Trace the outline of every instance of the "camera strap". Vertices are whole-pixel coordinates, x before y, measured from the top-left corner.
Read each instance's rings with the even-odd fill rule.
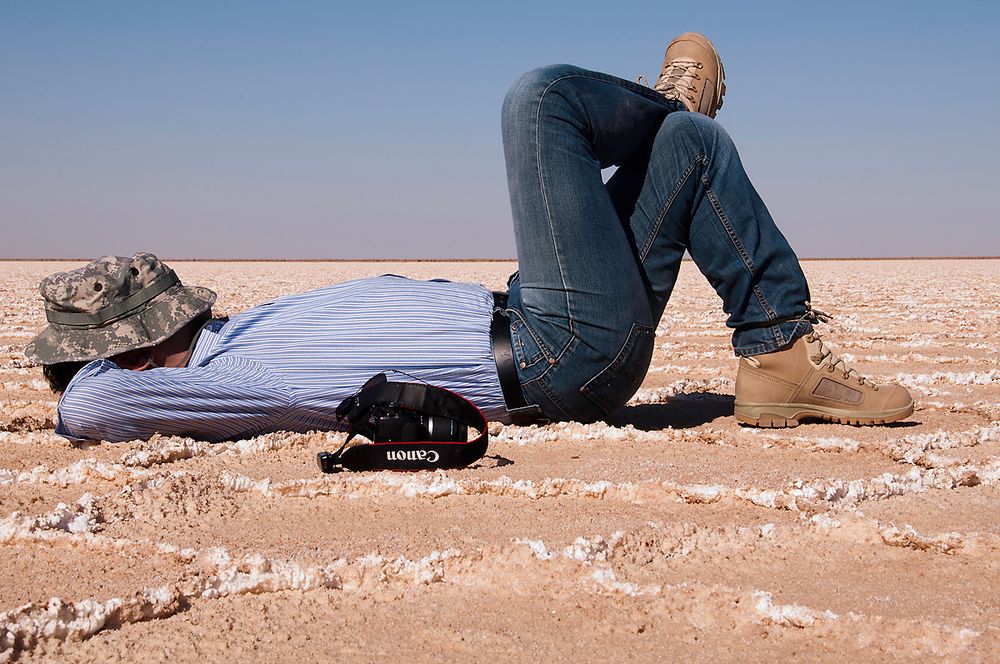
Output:
[[[465,467],[485,455],[488,444],[487,420],[480,410],[472,403],[454,392],[427,384],[388,381],[384,373],[379,373],[367,381],[358,392],[343,401],[336,409],[337,422],[347,422],[349,433],[347,440],[336,453],[322,452],[316,457],[323,473],[339,472],[343,470],[361,471],[370,470],[416,470]],[[449,418],[480,431],[475,440],[450,442],[432,441],[418,441],[376,442],[346,447],[358,434],[372,440],[376,418],[401,410]]]

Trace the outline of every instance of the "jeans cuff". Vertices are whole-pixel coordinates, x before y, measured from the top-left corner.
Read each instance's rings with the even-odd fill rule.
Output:
[[[732,340],[735,354],[739,356],[749,356],[775,352],[787,348],[798,338],[812,331],[812,324],[807,321],[795,321],[775,324],[767,327],[760,327],[734,331]]]

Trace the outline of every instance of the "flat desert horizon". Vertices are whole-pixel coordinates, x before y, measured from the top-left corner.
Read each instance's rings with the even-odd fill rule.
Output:
[[[818,329],[826,342],[868,378],[905,384],[917,402],[907,422],[870,428],[815,423],[777,430],[740,427],[732,417],[735,363],[718,297],[688,261],[657,330],[653,363],[641,389],[610,422],[522,427],[492,424],[488,455],[468,468],[437,472],[320,474],[315,453],[339,446],[343,433],[277,433],[217,444],[161,435],[145,442],[73,444],[53,434],[56,399],[20,350],[45,325],[36,283],[50,272],[78,267],[80,262],[0,261],[0,571],[0,661],[121,662],[146,661],[441,661],[886,660],[997,661],[1000,642],[1000,260],[805,260],[814,305],[834,318]],[[215,289],[220,314],[235,313],[276,296],[381,273],[476,282],[500,290],[516,263],[495,261],[235,262],[170,262],[185,283]]]

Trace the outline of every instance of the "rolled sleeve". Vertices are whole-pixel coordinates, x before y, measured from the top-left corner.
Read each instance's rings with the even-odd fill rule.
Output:
[[[123,370],[110,361],[102,360],[86,365],[71,382],[59,403],[56,433],[71,440],[101,440],[115,442],[148,438],[155,434],[178,435],[213,441],[253,435],[275,429],[290,408],[289,394],[282,381],[261,364],[244,358],[219,358],[207,366],[188,368],[163,368],[144,371]]]

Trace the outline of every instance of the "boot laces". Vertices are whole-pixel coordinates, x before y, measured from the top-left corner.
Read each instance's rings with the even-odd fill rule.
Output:
[[[807,322],[814,325],[822,323],[828,323],[832,320],[832,316],[822,311],[813,308],[810,302],[806,300],[805,304],[806,308],[806,312],[799,317],[792,320],[791,322]]]
[[[690,58],[677,58],[667,64],[654,86],[655,90],[662,93],[667,99],[678,100],[682,96],[691,102],[695,102],[698,89],[694,81],[702,79],[698,73],[698,69],[704,68],[702,64]]]
[[[830,348],[826,347],[819,335],[814,331],[805,335],[805,340],[810,343],[816,343],[815,354],[810,356],[816,366],[826,366],[831,373],[840,370],[845,381],[853,377],[859,385],[867,385],[877,391],[877,386],[859,373],[856,369],[847,365],[845,361],[833,352]],[[829,316],[823,315],[829,320]]]
[[[816,354],[809,357],[816,366],[826,366],[831,373],[840,370],[844,379],[854,378],[860,386],[867,385],[877,392],[879,386],[863,376],[855,369],[847,365],[845,361],[826,347],[819,335],[814,329],[805,335],[806,343],[816,343]],[[812,307],[810,302],[805,301],[806,311],[801,315],[790,318],[782,322],[807,322],[813,325],[831,322],[832,316]],[[744,358],[753,366],[760,367],[760,361],[755,357],[749,356]]]
[[[819,335],[813,330],[805,336],[807,342],[816,343],[816,354],[811,357],[812,361],[818,366],[826,365],[831,372],[840,370],[844,379],[855,378],[859,385],[868,385],[877,391],[877,386],[863,376],[855,369],[847,365],[846,362],[825,345]],[[833,318],[824,312],[813,308],[810,302],[805,301],[806,310],[801,319],[815,325],[821,323],[829,323]]]

